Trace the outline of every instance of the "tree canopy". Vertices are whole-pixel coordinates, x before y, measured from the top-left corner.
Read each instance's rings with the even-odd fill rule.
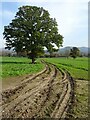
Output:
[[[74,58],[75,58],[80,55],[80,51],[77,47],[73,47],[70,51],[70,56]]]
[[[46,47],[50,53],[54,51],[52,50],[56,51],[55,50],[54,44],[58,49],[61,45],[62,47],[63,37],[63,36],[58,33],[57,23],[55,17],[54,19],[50,17],[50,15],[48,11],[43,9],[42,7],[32,6],[21,6],[16,14],[15,19],[13,19],[11,23],[7,26],[4,26],[4,34],[3,32],[4,37],[6,40],[6,49],[10,49],[13,48],[17,53],[18,55],[18,52],[23,52],[23,51],[27,52],[28,56],[32,59],[32,63],[34,63],[36,57],[42,53],[44,52],[44,47]]]

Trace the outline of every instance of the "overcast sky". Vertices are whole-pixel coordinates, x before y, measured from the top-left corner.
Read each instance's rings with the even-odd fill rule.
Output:
[[[24,5],[37,6],[42,7],[47,10],[50,14],[52,18],[56,18],[56,20],[58,24],[58,29],[60,34],[63,35],[64,38],[63,47],[69,46],[86,47],[88,46],[88,0],[2,0],[2,2],[0,2],[0,18],[3,18],[1,19],[0,20],[0,26],[2,26],[0,30],[0,48],[4,46],[5,42],[5,40],[3,40],[3,36],[2,35],[4,26],[10,25],[9,24],[14,17],[16,13],[17,12],[19,7]],[[26,1],[28,2],[23,2]]]

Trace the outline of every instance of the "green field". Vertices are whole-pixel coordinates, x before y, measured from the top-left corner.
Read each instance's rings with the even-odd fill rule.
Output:
[[[1,59],[0,57],[0,61],[1,61],[3,62],[0,62],[2,65],[2,78],[4,78],[14,76],[22,75],[26,74],[30,74],[35,73],[41,71],[44,67],[44,65],[40,62],[40,58],[39,60],[38,58],[36,64],[31,64],[31,60],[27,58],[21,57],[2,57],[2,60]],[[73,78],[78,79],[83,79],[88,80],[88,58],[78,58],[74,59],[70,58],[66,59],[68,58],[43,58],[45,61],[55,64],[58,68],[63,69],[63,68],[67,70],[71,74]]]
[[[38,59],[36,64],[31,64],[31,60],[27,58],[22,58],[24,57],[20,58],[22,57],[2,57],[2,63],[0,60],[0,62],[2,65],[2,76],[1,74],[2,78],[6,78],[9,77],[22,75],[35,73],[41,71],[44,67],[44,65],[40,63],[40,59],[39,61]],[[1,61],[1,57],[0,59]]]
[[[45,58],[46,61],[52,63],[54,63],[58,68],[63,69],[63,68],[67,70],[72,76],[73,78],[78,79],[83,79],[88,80],[88,58],[78,58],[74,59],[70,58],[66,59],[68,58]]]

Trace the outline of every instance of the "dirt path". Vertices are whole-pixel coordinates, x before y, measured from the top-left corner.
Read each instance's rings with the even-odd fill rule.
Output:
[[[44,70],[37,74],[26,79],[23,79],[21,83],[17,86],[16,86],[12,89],[4,90],[2,93],[2,104],[0,103],[1,104],[0,107],[2,107],[2,117],[5,118],[12,118],[10,117],[17,118],[56,118],[65,118],[66,116],[67,111],[68,111],[73,99],[73,95],[74,83],[72,77],[65,71],[62,72],[59,70],[53,65],[48,63],[43,63],[47,65],[46,66]]]

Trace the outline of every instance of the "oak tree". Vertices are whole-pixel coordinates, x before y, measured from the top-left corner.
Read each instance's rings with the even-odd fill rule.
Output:
[[[32,6],[23,6],[19,8],[18,12],[17,12],[15,17],[12,21],[8,26],[4,26],[4,31],[3,36],[4,34],[4,39],[6,39],[6,49],[11,49],[11,48],[17,52],[17,53],[25,51],[29,57],[31,60],[32,58],[32,63],[34,63],[36,57],[37,57],[44,52],[44,47],[46,47],[50,53],[54,51],[52,50],[55,50],[55,45],[58,49],[61,45],[62,47],[63,37],[63,36],[58,33],[57,23],[55,17],[54,19],[50,17],[50,15],[48,11],[43,9],[42,7]]]

